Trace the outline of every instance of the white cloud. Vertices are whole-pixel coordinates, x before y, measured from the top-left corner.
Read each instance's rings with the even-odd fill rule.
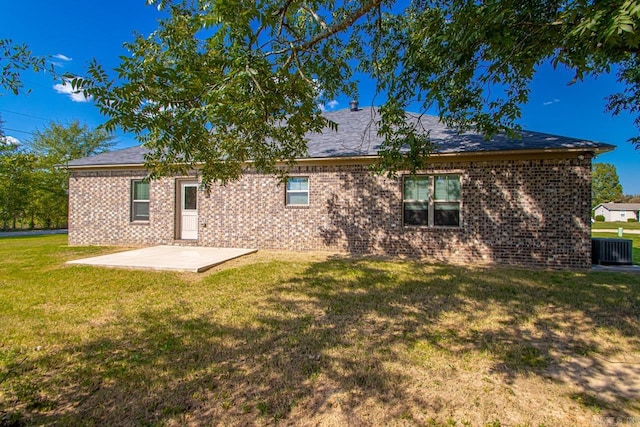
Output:
[[[323,112],[327,112],[329,110],[334,110],[339,104],[339,103],[336,99],[329,101],[326,105],[323,103],[318,103],[317,105],[319,109]]]
[[[4,145],[9,146],[20,146],[22,142],[18,139],[14,137],[10,136],[6,136],[2,138],[0,138],[0,142]]]
[[[58,53],[60,54],[53,55],[53,57],[61,60],[64,61],[69,62],[67,61],[72,61],[72,58],[65,56],[67,55],[62,54]]]
[[[53,88],[57,93],[62,94],[69,95],[70,99],[75,102],[86,102],[89,100],[82,91],[74,91],[70,81],[65,79],[63,83],[54,84]]]
[[[555,99],[548,101],[543,102],[544,107],[545,106],[552,105],[552,104],[560,102],[560,99],[555,98]]]

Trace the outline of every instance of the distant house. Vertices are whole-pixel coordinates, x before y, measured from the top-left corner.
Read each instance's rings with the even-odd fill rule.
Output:
[[[593,209],[594,213],[594,217],[600,215],[604,217],[606,222],[610,222],[619,221],[626,222],[630,219],[638,220],[640,213],[640,203],[603,203],[598,205]]]
[[[69,162],[69,245],[148,245],[165,244],[309,251],[316,250],[364,254],[406,255],[435,261],[469,264],[488,263],[544,267],[585,269],[591,266],[590,217],[592,157],[615,147],[590,141],[526,131],[515,141],[500,135],[488,141],[474,132],[459,133],[444,126],[436,117],[407,115],[407,120],[420,120],[436,146],[426,168],[413,175],[402,171],[394,178],[372,174],[368,167],[376,161],[381,142],[375,127],[376,109],[366,108],[325,113],[328,119],[338,123],[338,130],[308,135],[308,157],[298,159],[286,183],[280,183],[276,177],[257,173],[249,164],[242,178],[225,186],[214,185],[209,193],[202,190],[196,170],[187,176],[173,176],[145,182],[144,147],[134,147]]]

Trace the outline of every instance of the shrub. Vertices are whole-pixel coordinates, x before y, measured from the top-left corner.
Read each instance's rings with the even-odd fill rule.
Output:
[[[638,219],[634,218],[629,218],[628,217],[627,222],[631,223],[635,223],[638,222]]]
[[[595,217],[595,221],[602,222],[606,221],[605,220],[605,219],[604,215],[596,215]]]

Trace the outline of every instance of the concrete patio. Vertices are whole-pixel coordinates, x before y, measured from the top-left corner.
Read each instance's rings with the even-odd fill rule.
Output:
[[[222,263],[257,251],[257,249],[198,247],[162,246],[150,247],[94,257],[70,261],[66,264],[73,264],[136,269],[168,270],[177,271],[201,272]]]

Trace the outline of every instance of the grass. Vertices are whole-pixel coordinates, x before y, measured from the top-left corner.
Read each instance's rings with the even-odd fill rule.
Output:
[[[640,222],[593,222],[592,225],[592,229],[607,229],[616,230],[620,227],[627,230],[640,230]]]
[[[637,392],[640,381],[640,275],[458,267],[379,259],[347,259],[321,254],[298,254],[262,251],[202,274],[120,270],[64,265],[63,261],[106,252],[112,249],[67,247],[65,236],[0,239],[0,409],[0,425],[377,425],[490,426],[587,425],[604,417],[639,417],[640,409]]]

